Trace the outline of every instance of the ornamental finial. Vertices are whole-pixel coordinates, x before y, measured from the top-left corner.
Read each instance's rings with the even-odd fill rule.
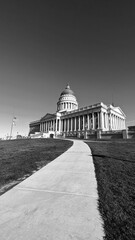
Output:
[[[66,89],[70,89],[69,83],[68,85],[67,83]]]

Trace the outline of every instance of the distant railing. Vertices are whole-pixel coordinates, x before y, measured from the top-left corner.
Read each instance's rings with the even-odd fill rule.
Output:
[[[73,111],[63,113],[63,115],[67,115],[78,112],[82,111],[87,110],[101,106],[101,103],[98,103],[96,104],[84,107],[78,109],[72,110]]]

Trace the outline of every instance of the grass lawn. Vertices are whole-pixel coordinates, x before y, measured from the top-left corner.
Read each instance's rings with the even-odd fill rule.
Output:
[[[73,144],[71,141],[55,139],[22,139],[18,140],[0,141],[0,195],[24,179],[29,176],[35,171],[36,171],[60,155],[69,148]]]
[[[86,142],[90,147],[92,151],[94,164],[98,187],[99,201],[99,209],[101,214],[104,221],[105,239],[110,240],[135,240],[135,141],[126,140],[128,141],[104,142]]]

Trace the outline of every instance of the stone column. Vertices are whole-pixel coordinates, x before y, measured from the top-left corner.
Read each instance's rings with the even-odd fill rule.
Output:
[[[91,114],[89,114],[89,129],[92,129],[92,123],[91,120],[92,122]]]
[[[124,129],[126,129],[126,123],[124,118]]]
[[[119,127],[121,130],[121,118],[119,118]]]
[[[89,130],[90,129],[89,126],[89,114],[87,114],[87,129]]]
[[[108,129],[110,130],[111,129],[110,124],[110,114],[108,114]]]
[[[69,119],[68,117],[67,124],[67,132],[69,132]]]
[[[110,112],[110,130],[112,130],[112,114]]]
[[[78,116],[78,129],[80,132],[80,116]]]
[[[66,119],[64,119],[64,132],[66,132]]]
[[[54,119],[52,122],[52,129],[54,132]]]
[[[71,131],[73,131],[73,125],[72,127],[73,123],[73,119],[71,117]]]
[[[55,131],[57,132],[57,126],[58,122],[57,121],[57,117],[56,119],[56,127]]]
[[[60,123],[60,132],[64,131],[63,130],[63,120],[61,118]]]
[[[122,129],[124,129],[124,123],[122,118]]]
[[[108,116],[107,112],[106,114],[106,125],[107,131],[109,129]]]
[[[100,113],[98,111],[97,115],[98,113],[98,129],[100,129]]]
[[[106,123],[106,129],[108,129],[108,117],[107,113],[105,113]]]
[[[116,129],[118,130],[119,129],[118,124],[118,117],[117,115],[116,122]]]
[[[113,115],[111,113],[111,131],[113,128]]]
[[[116,116],[114,114],[114,128],[116,131]]]
[[[101,110],[100,115],[100,125],[102,126],[100,126],[102,130],[103,128],[103,112]]]
[[[107,114],[105,112],[105,126],[107,130]]]
[[[85,130],[85,123],[84,114],[83,116],[83,129],[81,130]]]
[[[92,113],[92,129],[96,129],[95,128],[94,115],[94,113]]]
[[[112,128],[114,131],[114,115],[112,115]]]
[[[123,124],[122,126],[123,122],[122,124],[122,117],[121,120],[121,127],[123,131]]]
[[[105,113],[103,111],[102,115],[103,119],[103,128],[105,129],[106,128],[105,121]]]
[[[120,121],[119,120],[120,120],[118,116],[118,128],[119,130],[120,128]]]
[[[121,130],[121,118],[119,118],[119,126]]]
[[[74,119],[74,131],[76,131],[76,116]]]

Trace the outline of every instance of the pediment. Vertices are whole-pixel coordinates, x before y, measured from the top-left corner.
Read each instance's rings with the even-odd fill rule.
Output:
[[[115,111],[120,114],[124,116],[125,118],[125,115],[121,108],[119,107],[114,107]]]
[[[48,113],[39,120],[41,121],[50,120],[51,119],[57,117],[55,116],[57,115]]]
[[[107,107],[109,108],[108,109],[109,113],[111,111],[113,111],[123,116],[124,117],[126,117],[125,113],[124,113],[120,107],[115,107],[111,105]]]

